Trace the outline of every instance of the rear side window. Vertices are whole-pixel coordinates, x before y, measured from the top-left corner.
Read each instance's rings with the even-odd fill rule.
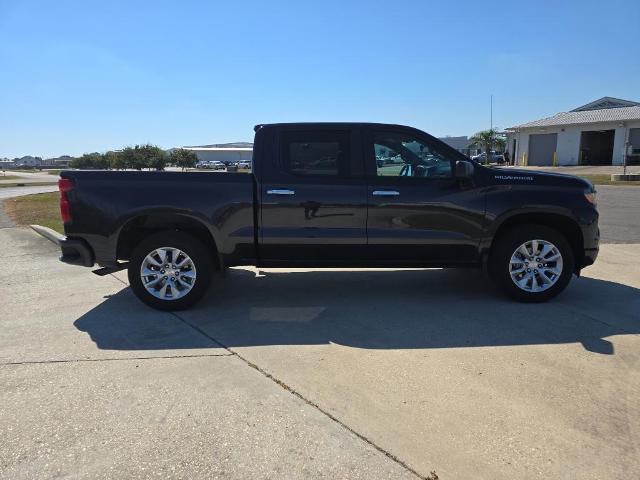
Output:
[[[285,132],[283,136],[282,154],[283,168],[288,172],[295,175],[312,176],[335,176],[348,174],[349,155],[350,149],[348,136],[343,132]]]

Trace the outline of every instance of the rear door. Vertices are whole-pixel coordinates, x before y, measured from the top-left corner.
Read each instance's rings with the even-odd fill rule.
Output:
[[[455,162],[459,156],[433,138],[415,129],[370,128],[363,136],[368,188],[367,250],[370,260],[376,264],[435,265],[452,265],[478,261],[478,247],[482,234],[482,225],[484,214],[484,195],[472,183],[458,181],[453,175]]]
[[[283,128],[278,135],[277,154],[271,156],[271,163],[264,166],[260,188],[261,207],[260,240],[260,264],[265,265],[281,263],[307,265],[337,265],[364,261],[366,256],[366,189],[359,129],[321,128]]]

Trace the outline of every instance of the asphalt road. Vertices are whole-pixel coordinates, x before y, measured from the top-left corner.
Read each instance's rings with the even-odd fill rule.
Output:
[[[1,200],[18,196],[26,195],[49,192],[57,191],[59,186],[55,185],[37,186],[11,187],[6,187],[0,188],[0,200]]]
[[[640,243],[640,186],[632,186],[628,187],[596,185],[598,193],[598,207],[600,214],[599,222],[601,234],[601,242],[606,243]]]
[[[9,180],[5,180],[5,175],[0,175],[0,184],[7,183],[13,183],[20,182],[24,183],[41,182],[51,182],[55,183],[58,179],[58,175],[52,175],[48,173],[44,172],[19,172],[7,170],[6,172],[6,176],[10,176],[19,177],[19,180],[15,179]]]
[[[216,282],[207,297],[195,309],[175,314],[152,311],[136,300],[127,286],[124,272],[99,278],[83,268],[60,264],[56,247],[27,229],[0,229],[6,266],[0,270],[2,305],[0,312],[0,478],[276,478],[426,478],[434,469],[441,479],[523,479],[536,478],[625,479],[640,478],[640,271],[627,265],[640,255],[640,245],[603,245],[598,262],[584,271],[555,302],[538,305],[512,303],[500,297],[479,272],[430,270],[323,270],[235,268]]]

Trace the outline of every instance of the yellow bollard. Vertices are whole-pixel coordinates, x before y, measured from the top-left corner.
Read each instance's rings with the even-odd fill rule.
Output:
[[[553,157],[552,163],[555,168],[556,166],[557,168],[558,164],[557,152],[554,152]]]

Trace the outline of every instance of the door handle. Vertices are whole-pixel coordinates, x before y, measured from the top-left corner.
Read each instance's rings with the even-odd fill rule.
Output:
[[[274,189],[270,190],[267,190],[267,194],[272,195],[294,195],[295,191],[294,190],[286,189]]]
[[[376,190],[372,192],[373,197],[374,196],[397,196],[401,194],[397,191],[389,190]]]

